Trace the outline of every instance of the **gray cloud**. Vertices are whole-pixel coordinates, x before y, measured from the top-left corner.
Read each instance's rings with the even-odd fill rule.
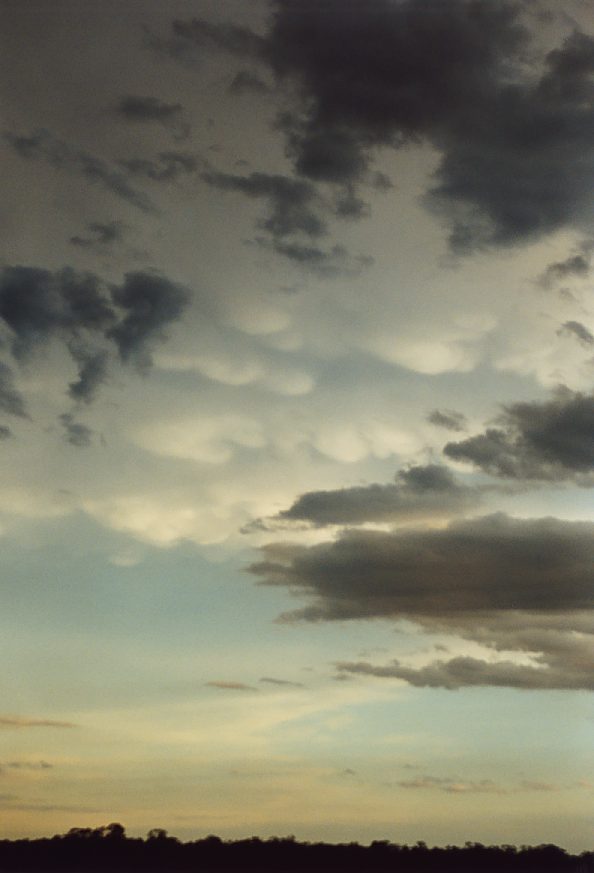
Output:
[[[255,172],[247,176],[236,175],[212,171],[206,171],[200,176],[206,183],[223,191],[233,191],[242,193],[252,198],[266,200],[270,210],[268,217],[261,220],[260,226],[269,232],[274,239],[279,240],[296,233],[302,233],[311,238],[317,238],[328,232],[325,223],[319,216],[320,200],[315,188],[310,182],[284,176]]]
[[[301,495],[290,508],[279,513],[275,518],[277,522],[307,522],[319,527],[327,525],[342,525],[417,519],[461,512],[480,503],[480,493],[475,489],[459,485],[446,467],[438,465],[412,466],[395,474],[395,483],[386,485],[374,484],[328,491],[313,491]]]
[[[124,233],[124,226],[121,222],[115,221],[105,223],[97,222],[88,223],[87,228],[91,235],[85,237],[78,235],[70,238],[71,244],[83,248],[96,248],[101,249],[110,245],[121,241]]]
[[[174,37],[178,44],[190,44],[204,50],[213,50],[224,51],[235,56],[256,59],[260,57],[265,43],[263,38],[250,29],[227,22],[217,23],[195,18],[188,21],[175,20],[172,25]]]
[[[431,633],[447,633],[481,644],[496,653],[505,653],[500,660],[463,657],[436,660],[420,668],[396,660],[380,666],[364,661],[338,663],[338,679],[358,674],[402,680],[420,687],[496,686],[523,689],[593,689],[591,665],[594,657],[594,622],[592,608],[594,597],[594,524],[550,519],[522,520],[500,515],[455,522],[444,529],[406,530],[386,533],[368,530],[347,530],[334,541],[309,547],[279,543],[263,547],[263,560],[248,568],[266,585],[280,586],[310,601],[306,607],[281,615],[281,621],[321,621],[370,619],[409,620]],[[504,655],[511,651],[531,655],[531,663],[518,663]]]
[[[452,431],[459,432],[465,429],[466,425],[466,419],[463,414],[452,410],[441,410],[435,409],[428,415],[427,420],[436,426],[444,428]]]
[[[204,166],[204,162],[194,154],[176,151],[166,151],[158,154],[157,160],[138,158],[129,159],[121,162],[121,166],[132,175],[144,177],[157,182],[172,182],[181,176],[193,174],[200,168]]]
[[[376,666],[363,662],[350,663],[345,661],[336,665],[339,671],[349,674],[361,674],[379,677],[400,679],[416,687],[438,687],[454,690],[463,687],[495,686],[529,690],[594,690],[594,678],[591,667],[594,654],[594,641],[590,639],[582,645],[583,657],[577,665],[571,659],[556,657],[546,651],[535,659],[535,666],[519,664],[509,660],[492,661],[471,657],[456,657],[447,661],[437,660],[426,666],[418,668],[406,667],[396,659],[388,666]]]
[[[483,433],[459,442],[449,442],[443,452],[452,459],[471,462],[492,475],[516,479],[541,480],[561,480],[590,473],[594,468],[594,396],[562,390],[554,399],[545,402],[519,403],[507,405],[497,422],[502,426],[489,428]]]
[[[4,440],[8,439],[13,436],[12,432],[9,427],[3,425],[1,426],[0,427],[0,440],[4,441]]]
[[[455,794],[480,793],[489,793],[504,794],[508,793],[506,789],[490,779],[486,779],[475,781],[469,781],[428,775],[424,775],[414,779],[402,781],[398,783],[399,787],[410,789],[421,789],[438,790],[446,793]]]
[[[352,276],[359,275],[362,270],[370,266],[375,261],[372,257],[364,255],[350,255],[346,248],[340,244],[336,244],[325,249],[315,245],[307,244],[275,238],[271,240],[263,237],[256,237],[251,243],[275,253],[293,262],[303,269],[322,279],[327,279],[339,276]]]
[[[33,728],[73,728],[78,726],[70,722],[47,719],[40,719],[17,716],[0,716],[0,728],[14,728],[18,729]]]
[[[242,96],[245,94],[265,94],[271,91],[269,87],[258,74],[246,69],[236,73],[228,88],[229,93],[236,96]]]
[[[506,610],[549,611],[591,609],[594,559],[594,525],[583,522],[567,522],[554,519],[521,520],[498,514],[480,518],[454,522],[444,529],[410,530],[387,532],[367,530],[347,530],[337,540],[310,547],[273,544],[263,548],[265,559],[248,568],[266,584],[286,587],[311,599],[312,605],[286,616],[291,619],[322,620],[451,616]]]
[[[450,244],[461,252],[486,244],[512,245],[566,226],[582,226],[591,223],[589,192],[594,175],[594,113],[591,108],[594,39],[576,30],[532,68],[526,61],[533,50],[530,33],[521,15],[525,4],[501,0],[453,0],[447,4],[415,0],[344,3],[340,0],[306,4],[275,0],[273,22],[262,52],[279,81],[295,85],[296,104],[279,118],[288,153],[298,174],[316,180],[349,185],[364,179],[376,148],[426,140],[442,154],[426,203],[446,216],[451,228]]]
[[[9,132],[4,132],[4,140],[22,157],[29,160],[44,160],[57,169],[82,175],[92,183],[100,184],[107,190],[146,213],[157,213],[156,207],[144,193],[138,191],[130,185],[126,175],[114,169],[101,159],[54,137],[48,130],[40,129],[27,136],[22,136]]]
[[[24,399],[18,390],[14,386],[12,370],[5,364],[0,361],[0,409],[7,414],[23,418],[28,417],[27,414]]]
[[[571,320],[564,323],[562,327],[562,331],[575,335],[584,345],[590,345],[594,344],[594,335],[580,322]]]
[[[68,413],[59,415],[59,419],[63,425],[65,432],[64,436],[67,442],[74,446],[81,448],[89,447],[92,443],[93,431],[85,425],[75,421],[72,415]]]
[[[0,764],[0,767],[3,767],[7,769],[34,771],[52,769],[53,765],[43,760],[38,761],[10,761]]]
[[[590,260],[589,253],[586,252],[573,255],[562,261],[549,264],[539,280],[539,284],[548,289],[558,282],[571,277],[578,277],[582,278],[588,275],[590,268]]]
[[[263,683],[271,684],[276,686],[287,687],[302,688],[304,687],[302,683],[295,682],[287,680],[280,679],[272,677],[262,677],[259,681]]]
[[[107,376],[110,360],[116,357],[124,364],[133,363],[145,368],[151,364],[151,349],[155,342],[163,340],[166,327],[181,316],[189,301],[189,294],[185,289],[155,272],[141,271],[126,273],[121,284],[106,285],[96,274],[78,272],[68,267],[54,272],[39,268],[18,266],[4,268],[0,273],[0,321],[8,329],[10,350],[18,363],[29,359],[52,341],[63,342],[78,369],[78,379],[69,384],[68,391],[74,401],[90,403]],[[24,402],[12,384],[11,372],[7,365],[0,363],[0,408],[14,415],[26,415]],[[88,429],[74,421],[69,413],[61,417],[69,442],[78,445],[85,444],[90,436]]]
[[[259,690],[254,687],[241,682],[218,680],[205,682],[205,685],[222,690],[241,691],[248,691],[252,692]]]
[[[178,139],[187,138],[190,132],[190,125],[183,118],[184,111],[181,103],[167,103],[153,96],[146,96],[126,95],[121,98],[116,107],[116,112],[127,121],[135,123],[158,123],[165,127]]]

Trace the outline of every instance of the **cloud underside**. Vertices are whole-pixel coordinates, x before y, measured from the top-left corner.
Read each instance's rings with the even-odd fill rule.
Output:
[[[356,2],[346,4],[341,0],[299,4],[288,0],[274,0],[269,30],[261,35],[246,28],[196,19],[174,22],[170,52],[181,56],[192,50],[225,52],[272,75],[283,94],[283,110],[277,115],[276,128],[281,132],[296,180],[335,185],[365,214],[355,192],[360,183],[372,184],[371,166],[378,149],[426,143],[436,150],[440,161],[426,192],[425,204],[448,221],[450,247],[461,253],[486,245],[516,245],[564,227],[592,227],[591,188],[594,177],[594,39],[575,29],[559,46],[538,59],[531,32],[534,22],[529,3],[510,0],[452,0],[445,5],[427,0]],[[245,82],[262,90],[261,78],[253,71]]]
[[[440,465],[412,466],[395,474],[395,483],[386,485],[374,484],[329,491],[318,491],[308,492],[300,496],[289,509],[281,512],[268,522],[257,522],[255,526],[272,528],[286,526],[299,522],[316,526],[358,524],[369,522],[381,522],[410,521],[421,518],[441,517],[460,513],[478,505],[481,497],[479,490],[458,484],[448,469]]]
[[[505,657],[490,658],[462,657],[435,661],[423,667],[411,667],[396,661],[382,667],[363,662],[338,664],[341,674],[362,674],[401,679],[414,685],[451,688],[485,685],[541,689],[592,688],[594,561],[594,524],[547,519],[521,520],[499,515],[455,522],[444,529],[408,530],[387,533],[369,530],[346,530],[337,540],[309,547],[289,544],[274,544],[263,547],[263,560],[248,568],[265,584],[284,587],[310,601],[304,608],[282,615],[284,621],[325,621],[370,619],[411,620],[428,632],[447,633],[486,646],[492,653],[505,652]],[[518,663],[509,652],[529,656],[529,663]]]
[[[34,267],[15,266],[4,268],[0,273],[0,325],[4,328],[9,351],[16,366],[24,365],[35,355],[42,354],[53,341],[66,348],[77,369],[77,378],[67,386],[68,394],[75,404],[91,403],[107,377],[110,366],[116,361],[146,369],[151,365],[151,350],[154,344],[163,339],[165,328],[180,317],[189,302],[188,291],[155,272],[140,271],[127,273],[120,285],[104,283],[96,274],[78,272],[70,268],[54,271]],[[27,417],[25,398],[15,388],[12,369],[8,364],[0,363],[0,410],[13,416]],[[91,430],[74,420],[71,412],[60,415],[68,442],[82,447],[90,443]]]
[[[498,426],[489,428],[483,433],[458,442],[449,442],[443,451],[450,459],[470,462],[489,474],[510,479],[559,481],[573,478],[584,484],[591,484],[594,470],[594,396],[564,390],[550,401],[512,404],[505,407],[497,422]]]

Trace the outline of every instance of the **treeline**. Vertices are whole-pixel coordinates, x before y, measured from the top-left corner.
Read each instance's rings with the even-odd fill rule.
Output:
[[[74,828],[65,834],[47,838],[0,841],[0,870],[10,873],[33,871],[55,871],[59,873],[85,873],[89,871],[165,871],[195,871],[199,873],[266,871],[273,873],[307,873],[391,871],[397,873],[498,873],[594,873],[594,851],[573,855],[552,844],[535,846],[487,846],[477,843],[466,843],[464,847],[429,848],[423,841],[409,847],[380,840],[363,847],[356,842],[339,844],[299,842],[293,837],[262,839],[255,837],[227,842],[215,836],[184,843],[161,829],[150,830],[146,839],[127,837],[123,825],[112,823],[100,828]]]

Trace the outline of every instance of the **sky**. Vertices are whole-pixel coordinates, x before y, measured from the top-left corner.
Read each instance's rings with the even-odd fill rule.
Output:
[[[134,835],[159,826],[184,839],[284,835],[304,840],[538,844],[552,842],[574,851],[591,849],[594,796],[593,724],[594,440],[594,14],[589,0],[111,0],[4,0],[0,5],[3,193],[0,203],[0,521],[1,553],[0,806],[4,837],[37,836],[119,821]]]

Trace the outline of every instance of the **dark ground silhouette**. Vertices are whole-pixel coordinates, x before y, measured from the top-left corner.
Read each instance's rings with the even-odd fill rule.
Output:
[[[464,847],[429,848],[423,841],[411,846],[376,841],[365,847],[355,842],[338,844],[298,842],[293,836],[263,840],[257,837],[226,842],[215,836],[184,843],[161,829],[150,830],[146,839],[127,837],[123,826],[116,822],[98,828],[73,828],[65,834],[46,838],[0,841],[0,870],[9,873],[24,871],[58,871],[62,873],[84,873],[88,871],[196,871],[202,873],[225,871],[240,873],[247,870],[269,871],[273,873],[341,871],[411,873],[490,873],[509,871],[520,873],[594,873],[594,851],[573,855],[552,844],[516,847],[511,845],[487,846],[477,843],[466,843]]]

